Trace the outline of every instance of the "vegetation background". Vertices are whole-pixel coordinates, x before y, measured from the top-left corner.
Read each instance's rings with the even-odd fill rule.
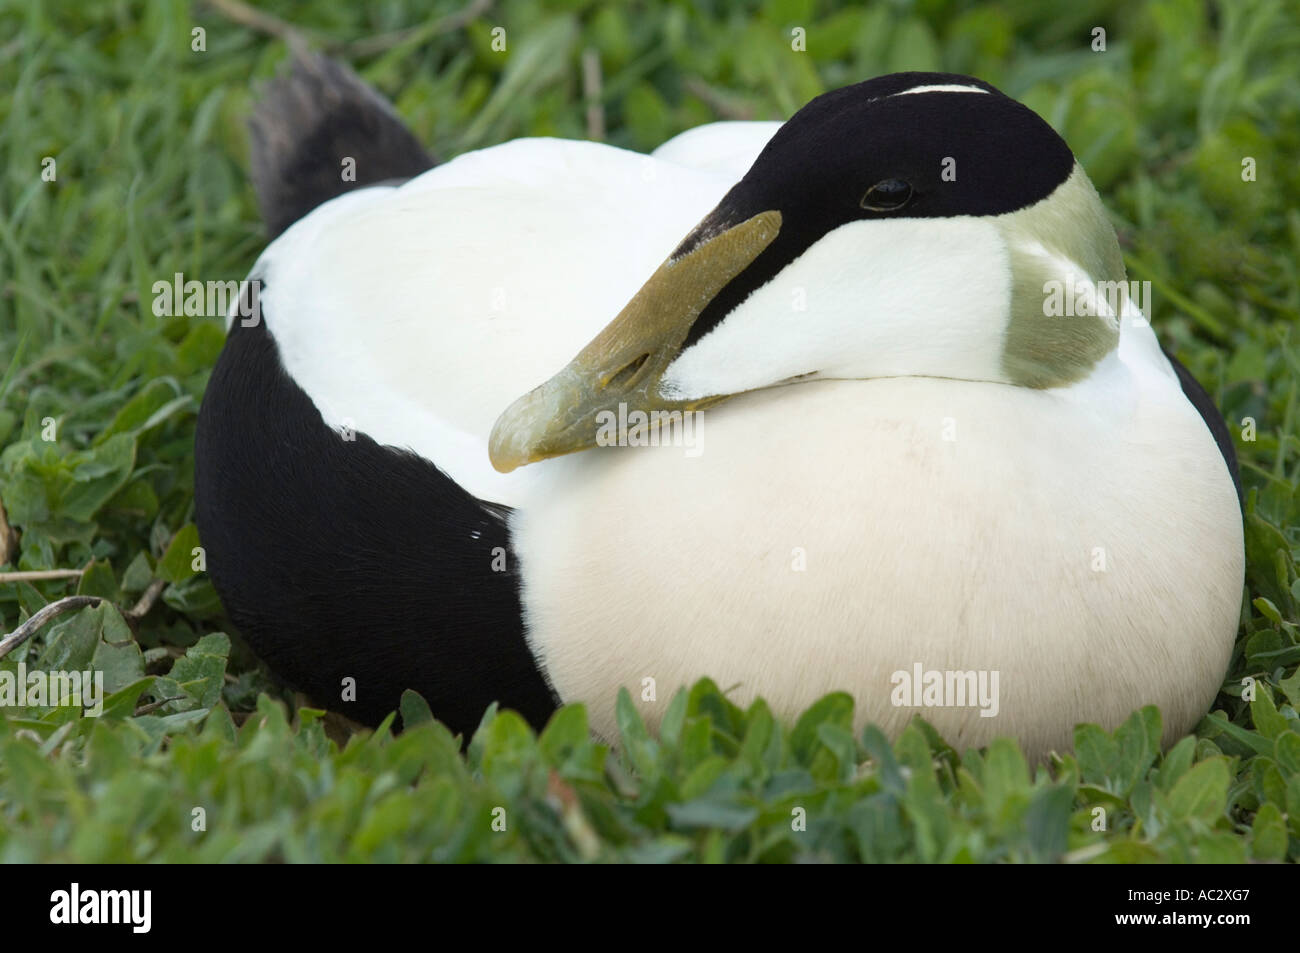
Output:
[[[0,440],[0,630],[8,632],[51,601],[77,592],[103,600],[55,619],[0,661],[0,668],[102,668],[113,694],[98,720],[66,707],[0,708],[0,861],[603,860],[1279,861],[1300,859],[1300,582],[1299,280],[1300,7],[1280,0],[972,3],[950,0],[835,5],[818,0],[589,2],[379,0],[365,4],[157,0],[5,2],[0,3]],[[228,626],[205,573],[193,571],[192,440],[196,409],[224,336],[219,316],[155,316],[152,285],[177,273],[202,280],[241,279],[265,243],[247,177],[244,123],[259,83],[285,65],[289,23],[306,42],[352,62],[442,158],[526,134],[594,138],[645,151],[685,128],[721,118],[785,118],[817,93],[896,69],[944,70],[978,75],[1031,105],[1064,135],[1109,203],[1132,277],[1154,283],[1154,326],[1221,405],[1237,439],[1246,488],[1248,570],[1239,641],[1221,695],[1194,734],[1161,754],[1159,712],[1143,709],[1115,733],[1081,725],[1073,752],[1030,766],[1012,741],[956,753],[919,721],[892,745],[875,730],[851,735],[851,699],[829,695],[793,725],[778,725],[761,702],[742,712],[708,681],[679,696],[656,738],[623,698],[618,753],[591,740],[581,706],[562,709],[539,739],[511,712],[488,712],[465,754],[414,695],[402,704],[403,734],[354,732],[278,690]],[[506,27],[507,51],[492,50],[492,29]],[[793,29],[805,29],[806,52],[792,50]],[[1243,182],[1243,157],[1255,159],[1256,179]],[[1105,51],[1093,50],[1093,28],[1105,28]]]

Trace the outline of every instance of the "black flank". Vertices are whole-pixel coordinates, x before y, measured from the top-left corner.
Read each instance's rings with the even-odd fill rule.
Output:
[[[510,550],[506,510],[476,500],[425,458],[356,433],[349,439],[327,426],[309,396],[286,374],[264,315],[248,327],[236,318],[204,395],[195,436],[196,517],[212,580],[233,623],[276,674],[321,705],[373,725],[397,708],[404,688],[420,691],[440,720],[462,735],[473,731],[487,706],[496,700],[541,727],[556,703],[525,642],[515,556]],[[384,100],[340,63],[312,55],[298,57],[289,76],[272,82],[251,123],[253,179],[268,230],[273,237],[323,202],[358,187],[417,176],[435,163]],[[343,180],[343,158],[355,159],[356,181]],[[344,701],[344,679],[355,679],[355,701]],[[255,274],[265,290],[275,277]]]
[[[1162,350],[1174,369],[1184,394],[1200,414],[1211,433],[1222,455],[1235,486],[1240,506],[1245,504],[1235,448],[1226,422],[1210,395],[1172,353],[1161,345]]]
[[[198,420],[196,440],[196,519],[212,580],[233,623],[273,671],[321,705],[372,725],[397,708],[403,688],[421,692],[437,717],[456,732],[469,734],[493,700],[518,711],[534,726],[542,727],[556,703],[525,642],[516,569],[504,513],[473,498],[424,457],[378,444],[360,432],[351,441],[325,424],[310,398],[282,369],[276,343],[263,321],[249,328],[235,322],[208,386]],[[342,701],[343,678],[356,679],[356,701]],[[504,551],[507,572],[493,572],[493,561]]]

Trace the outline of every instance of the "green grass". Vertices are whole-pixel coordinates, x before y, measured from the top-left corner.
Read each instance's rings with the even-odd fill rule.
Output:
[[[277,689],[228,627],[206,575],[192,571],[192,439],[196,409],[223,337],[217,318],[154,316],[151,286],[177,272],[203,280],[241,279],[264,243],[245,172],[244,127],[257,80],[275,74],[286,45],[197,2],[56,2],[0,6],[0,498],[19,537],[2,572],[91,567],[77,579],[0,584],[3,632],[54,599],[80,591],[109,601],[59,618],[0,662],[0,668],[102,668],[112,695],[102,718],[79,718],[71,708],[0,708],[0,860],[551,859],[1247,861],[1300,859],[1300,585],[1295,564],[1300,547],[1300,229],[1300,87],[1282,57],[1300,45],[1300,12],[1282,2],[1024,3],[899,2],[841,11],[803,0],[736,5],[654,0],[626,13],[614,5],[504,0],[455,30],[410,0],[357,5],[268,4],[391,96],[421,138],[443,157],[526,134],[588,136],[582,54],[598,55],[607,141],[642,150],[698,123],[726,117],[784,118],[818,92],[894,69],[942,69],[979,75],[1032,106],[1063,133],[1104,195],[1120,234],[1131,277],[1154,282],[1153,326],[1219,402],[1236,438],[1247,492],[1247,588],[1238,643],[1221,695],[1194,735],[1159,754],[1159,713],[1147,708],[1112,735],[1083,725],[1073,754],[1028,766],[1012,741],[958,754],[918,721],[892,746],[873,730],[852,736],[849,699],[830,695],[792,725],[778,725],[761,702],[742,712],[707,682],[678,698],[657,739],[648,736],[630,702],[621,703],[618,753],[591,741],[580,706],[564,708],[539,739],[512,712],[489,713],[464,754],[414,695],[404,702],[405,733],[350,733]],[[789,49],[794,26],[807,29],[807,53]],[[506,26],[507,53],[493,52],[491,29]],[[1090,49],[1092,27],[1107,29],[1106,52]],[[1255,159],[1256,182],[1241,181],[1245,156]],[[191,50],[193,28],[205,29],[206,51]],[[43,158],[55,159],[56,180],[42,180]]]

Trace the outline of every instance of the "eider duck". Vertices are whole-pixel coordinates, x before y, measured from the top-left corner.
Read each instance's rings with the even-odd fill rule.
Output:
[[[1076,722],[1115,726],[1140,705],[1160,705],[1166,743],[1190,730],[1215,699],[1235,641],[1244,575],[1240,492],[1231,438],[1205,391],[1160,345],[1131,294],[1063,315],[1046,306],[1054,288],[1082,301],[1127,280],[1118,241],[1095,189],[1063,140],[1034,112],[977,78],[928,72],[887,75],[818,96],[784,123],[717,123],[680,135],[648,156],[592,142],[524,138],[436,164],[387,103],[338,63],[309,57],[273,85],[253,121],[253,178],[273,241],[255,263],[203,401],[196,439],[196,515],[210,575],[233,623],[275,673],[323,705],[375,724],[412,688],[452,730],[470,733],[493,701],[542,726],[558,703],[585,702],[595,733],[616,738],[616,690],[625,685],[652,726],[678,688],[708,675],[742,705],[760,696],[787,719],[835,689],[854,695],[857,719],[896,733],[918,713],[959,749],[1010,734],[1033,754],[1068,748]]]

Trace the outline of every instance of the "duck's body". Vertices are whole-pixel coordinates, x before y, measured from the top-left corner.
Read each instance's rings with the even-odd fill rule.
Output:
[[[1074,724],[1087,720],[1116,725],[1140,702],[1160,705],[1171,732],[1183,733],[1208,710],[1228,663],[1242,557],[1217,543],[1233,531],[1235,499],[1230,482],[1205,478],[1197,462],[1214,449],[1203,424],[1172,383],[1118,364],[1109,375],[1066,396],[986,384],[913,378],[859,382],[818,382],[749,395],[707,417],[705,453],[684,463],[679,449],[596,455],[548,489],[544,506],[520,507],[511,523],[531,644],[562,698],[587,700],[596,728],[613,732],[613,686],[640,687],[647,676],[670,688],[708,673],[745,703],[761,693],[776,710],[792,715],[829,690],[850,690],[858,700],[857,717],[898,732],[918,710],[958,748],[1012,733],[1034,752],[1067,744]],[[895,708],[892,677],[919,664],[929,671],[999,672],[1000,700],[995,717],[976,717],[973,708]],[[1077,410],[1076,400],[1105,396],[1123,389],[1134,408],[1123,426]],[[1192,502],[1223,518],[1189,516]],[[955,420],[956,440],[944,439]]]
[[[760,695],[787,716],[832,689],[854,693],[859,717],[895,731],[921,713],[958,747],[1013,733],[1033,752],[1067,746],[1077,721],[1116,723],[1141,704],[1160,704],[1169,738],[1188,729],[1212,702],[1233,647],[1243,570],[1240,518],[1229,451],[1134,307],[1118,320],[1024,333],[1023,275],[1052,267],[1066,276],[1116,269],[1118,248],[1087,249],[1077,234],[1043,231],[1063,205],[1099,228],[1083,173],[1064,164],[1041,189],[1057,202],[900,220],[872,215],[801,237],[797,212],[773,216],[744,204],[778,125],[753,123],[693,130],[650,158],[594,144],[529,139],[470,154],[395,187],[367,189],[328,202],[290,228],[259,260],[261,323],[234,327],[204,404],[197,452],[199,521],[214,580],[234,620],[275,669],[325,702],[372,721],[393,707],[403,686],[423,691],[437,714],[464,731],[493,699],[541,721],[557,699],[586,701],[596,730],[613,735],[616,688],[629,686],[652,722],[678,686],[708,674],[743,701]],[[626,336],[596,337],[622,305],[632,330],[670,310],[697,248],[722,247],[724,275],[683,343],[633,362],[629,375],[661,383],[600,400],[689,410],[716,393],[737,395],[702,412],[688,446],[604,447],[501,474],[497,469],[591,445],[564,415],[590,399],[569,369],[501,414],[597,337],[570,367],[620,366]],[[897,672],[996,672],[993,706],[899,705]],[[928,77],[880,88],[881,96],[963,94]],[[356,703],[337,703],[346,677],[357,678]],[[746,275],[767,268],[752,288],[725,298]],[[783,265],[762,251],[800,242]],[[764,343],[750,353],[733,346],[740,334]]]

